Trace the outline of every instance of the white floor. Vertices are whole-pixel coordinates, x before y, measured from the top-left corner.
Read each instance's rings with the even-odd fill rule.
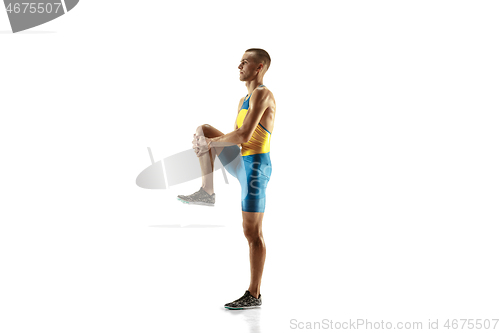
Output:
[[[53,209],[52,219],[26,221],[22,219],[28,212],[20,213],[17,223],[5,224],[2,239],[2,320],[3,332],[33,332],[37,331],[66,332],[278,332],[306,330],[307,325],[367,320],[373,322],[422,322],[425,328],[431,320],[461,316],[494,317],[497,313],[493,301],[499,294],[497,282],[499,272],[495,265],[498,243],[494,241],[495,236],[476,231],[487,224],[478,222],[476,229],[468,228],[458,222],[431,235],[419,228],[424,224],[399,221],[399,225],[380,218],[365,221],[344,215],[344,220],[331,219],[326,215],[328,208],[320,205],[307,216],[299,209],[294,220],[281,218],[271,206],[264,222],[267,256],[261,290],[264,305],[259,309],[233,311],[222,308],[224,304],[240,297],[248,286],[249,278],[248,248],[242,232],[238,208],[236,183],[223,184],[217,175],[219,199],[217,207],[189,206],[175,200],[175,196],[197,189],[197,181],[163,191],[138,189],[128,203],[111,198],[106,203],[104,194],[87,201],[93,212],[73,211],[79,204],[66,208],[67,220],[56,208],[34,205],[32,209],[46,215]],[[468,247],[466,238],[483,240]],[[305,198],[304,202],[312,205],[312,200]],[[94,214],[102,207],[101,216]]]

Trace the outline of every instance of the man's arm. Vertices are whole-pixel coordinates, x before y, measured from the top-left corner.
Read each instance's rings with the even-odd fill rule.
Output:
[[[202,154],[212,147],[224,147],[234,145],[240,145],[249,141],[255,129],[267,108],[269,101],[270,92],[266,90],[257,90],[252,94],[251,101],[252,106],[249,109],[246,115],[242,126],[238,129],[235,123],[237,129],[225,135],[213,138],[205,138],[206,142],[205,146],[201,149],[199,153]]]
[[[241,149],[241,144],[246,142],[250,139],[245,140],[246,138],[243,132],[238,128],[237,123],[237,117],[234,124],[234,128],[233,132],[231,132],[219,137],[207,139],[209,141],[210,147],[222,147],[229,146],[237,144]],[[238,106],[238,110],[237,115],[238,116],[241,107],[243,103],[245,97],[241,98]]]

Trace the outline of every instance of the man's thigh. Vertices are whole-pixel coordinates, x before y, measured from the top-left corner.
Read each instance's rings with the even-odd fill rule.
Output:
[[[205,124],[198,127],[197,132],[208,138],[218,137],[221,136],[225,135],[224,133],[212,126],[208,124]]]
[[[254,224],[262,223],[264,215],[264,212],[250,212],[242,211],[242,215],[243,219],[249,223]]]

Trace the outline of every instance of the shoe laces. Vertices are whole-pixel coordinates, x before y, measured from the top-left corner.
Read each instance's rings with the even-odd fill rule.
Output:
[[[246,298],[250,295],[250,293],[246,291],[244,295],[238,299],[234,301],[233,302],[233,303],[236,302],[240,301]]]

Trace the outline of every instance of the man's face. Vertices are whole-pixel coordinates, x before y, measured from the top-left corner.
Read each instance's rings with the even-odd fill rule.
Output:
[[[238,68],[240,71],[240,81],[246,81],[250,80],[257,74],[256,72],[256,68],[257,68],[259,64],[257,64],[253,61],[252,54],[250,53],[245,52],[241,59],[240,64]]]

